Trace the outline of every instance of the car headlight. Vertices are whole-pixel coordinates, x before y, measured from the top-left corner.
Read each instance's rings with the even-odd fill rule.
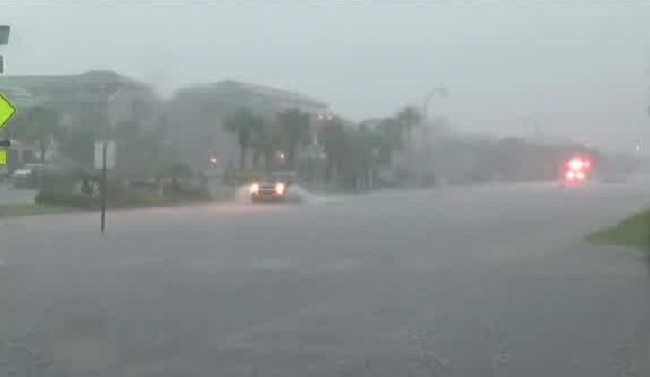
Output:
[[[250,193],[253,194],[257,194],[259,191],[259,184],[257,183],[252,183],[249,189]]]
[[[280,182],[275,184],[275,190],[276,194],[281,195],[284,193],[285,189],[285,184]]]

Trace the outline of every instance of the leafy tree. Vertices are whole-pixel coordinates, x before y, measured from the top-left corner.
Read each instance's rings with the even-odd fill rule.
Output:
[[[278,122],[282,145],[286,153],[289,167],[293,168],[295,165],[295,158],[298,147],[308,143],[311,132],[310,126],[311,122],[311,117],[309,113],[303,112],[298,109],[294,109],[283,112],[278,115]]]
[[[246,155],[251,146],[253,135],[261,129],[264,123],[262,118],[255,115],[249,110],[242,108],[224,122],[224,129],[237,135],[237,139],[240,150],[240,169],[246,169]]]
[[[40,152],[40,161],[44,164],[47,151],[56,137],[60,136],[59,115],[55,110],[42,106],[36,106],[23,113],[19,113],[11,125],[12,129],[12,136],[24,141],[37,144]]]
[[[59,145],[59,150],[63,156],[82,166],[88,167],[92,166],[94,150],[94,143],[96,139],[95,133],[91,130],[78,128],[65,130]]]
[[[109,122],[106,113],[100,107],[84,106],[74,119],[72,125],[68,128],[61,128],[59,140],[59,150],[62,155],[83,166],[88,167],[92,167],[94,156],[94,145],[95,141],[104,138],[109,127]]]

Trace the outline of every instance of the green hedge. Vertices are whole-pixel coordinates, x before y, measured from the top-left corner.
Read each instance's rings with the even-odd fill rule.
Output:
[[[95,203],[95,199],[88,195],[66,191],[47,190],[43,190],[36,195],[35,201],[37,204],[63,207],[86,208],[92,208]]]
[[[211,195],[208,189],[204,188],[178,188],[166,187],[162,192],[148,188],[131,188],[125,189],[109,189],[107,199],[107,206],[115,208],[144,207],[162,206],[187,202],[192,202],[207,201],[211,200]],[[100,204],[99,198],[80,193],[74,193],[69,191],[53,190],[43,190],[36,196],[36,203],[44,205],[64,207],[85,208],[89,209],[94,208],[98,208]]]
[[[182,202],[187,202],[206,201],[211,199],[211,195],[210,190],[206,187],[195,188],[189,187],[175,187],[172,185],[168,185],[163,188],[163,197],[168,201],[173,203]]]

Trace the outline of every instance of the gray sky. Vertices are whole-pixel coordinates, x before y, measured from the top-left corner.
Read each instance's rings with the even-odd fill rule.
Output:
[[[217,81],[230,78],[299,91],[330,103],[334,110],[354,119],[389,115],[408,103],[420,105],[429,90],[439,84],[450,88],[451,98],[435,101],[431,111],[449,118],[463,130],[523,135],[532,131],[523,119],[539,119],[548,133],[572,136],[582,141],[619,148],[631,147],[639,139],[650,146],[650,121],[647,117],[650,57],[650,1],[611,0],[499,1],[296,1],[264,0],[250,1],[114,0],[2,0],[1,22],[13,25],[11,45],[5,49],[9,74],[43,74],[76,73],[95,68],[109,68],[156,84],[164,92],[189,83]]]

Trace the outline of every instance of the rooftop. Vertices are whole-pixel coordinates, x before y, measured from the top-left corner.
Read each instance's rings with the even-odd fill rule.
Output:
[[[325,103],[311,98],[302,94],[295,92],[248,83],[231,80],[226,80],[215,83],[209,84],[202,84],[189,87],[180,90],[179,93],[196,92],[210,93],[229,92],[237,92],[257,94],[264,97],[280,99],[299,102],[315,106],[328,107]]]

